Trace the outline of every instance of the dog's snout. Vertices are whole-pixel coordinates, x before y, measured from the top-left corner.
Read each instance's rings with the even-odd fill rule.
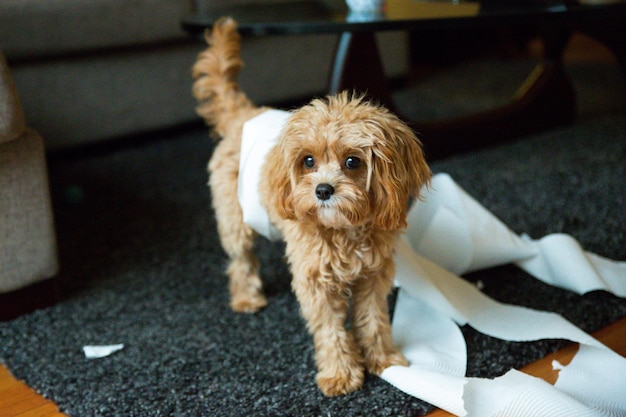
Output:
[[[317,185],[316,190],[315,190],[317,198],[324,201],[330,199],[330,197],[334,194],[335,190],[333,186],[329,184],[325,183],[322,183]]]

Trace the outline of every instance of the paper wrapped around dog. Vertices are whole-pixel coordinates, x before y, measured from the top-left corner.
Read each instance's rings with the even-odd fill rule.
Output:
[[[261,203],[259,189],[260,172],[266,156],[270,149],[275,145],[278,134],[291,113],[278,110],[269,110],[246,122],[243,127],[240,160],[240,171],[238,179],[238,199],[243,211],[243,220],[259,234],[271,240],[281,240],[281,234],[270,221],[269,216]]]
[[[557,410],[550,416],[574,416],[621,415],[626,412],[626,360],[557,314],[504,304],[492,300],[457,275],[484,268],[513,263],[543,282],[580,293],[601,289],[626,297],[626,262],[616,262],[585,251],[571,236],[556,234],[537,240],[515,234],[463,190],[446,174],[434,175],[430,189],[423,191],[423,199],[415,204],[409,214],[407,231],[396,247],[396,281],[400,288],[392,325],[394,340],[410,362],[410,367],[391,366],[380,376],[401,390],[459,416],[516,416],[545,415],[546,410]],[[465,341],[458,326],[468,324],[486,335],[510,341],[527,341],[559,338],[581,343],[581,348],[570,364],[564,367],[555,362],[555,369],[561,369],[556,386],[514,370],[494,380],[465,377],[467,356]],[[246,223],[271,240],[281,237],[260,202],[258,190],[259,173],[267,152],[274,144],[290,113],[272,109],[247,122],[243,131],[238,192]]]

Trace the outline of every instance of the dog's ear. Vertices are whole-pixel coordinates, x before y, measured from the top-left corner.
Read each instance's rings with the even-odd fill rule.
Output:
[[[394,116],[388,114],[384,123],[380,123],[383,127],[382,132],[385,137],[378,141],[372,148],[373,156],[373,166],[372,191],[374,195],[374,224],[386,230],[397,230],[407,228],[406,218],[409,206],[409,200],[413,197],[418,198],[422,187],[429,182],[431,173],[424,156],[420,142],[411,129]]]
[[[278,216],[283,219],[295,219],[295,213],[292,202],[292,168],[293,161],[285,154],[285,150],[280,146],[275,146],[268,153],[264,168],[265,179],[261,182],[264,186],[265,201]]]

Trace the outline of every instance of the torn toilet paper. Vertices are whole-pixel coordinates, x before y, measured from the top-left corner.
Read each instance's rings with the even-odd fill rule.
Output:
[[[85,357],[89,359],[93,359],[102,358],[110,355],[124,348],[124,344],[114,344],[112,345],[87,345],[83,346],[83,350]]]

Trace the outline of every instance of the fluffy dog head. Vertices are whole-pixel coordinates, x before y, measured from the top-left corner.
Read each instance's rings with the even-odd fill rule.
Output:
[[[408,203],[411,197],[418,197],[422,185],[429,181],[430,174],[420,144],[412,130],[386,109],[344,92],[337,96],[315,100],[295,112],[284,127],[277,145],[268,156],[268,201],[279,217],[303,222],[310,221],[327,228],[342,229],[370,223],[385,230],[397,230],[405,228]]]

